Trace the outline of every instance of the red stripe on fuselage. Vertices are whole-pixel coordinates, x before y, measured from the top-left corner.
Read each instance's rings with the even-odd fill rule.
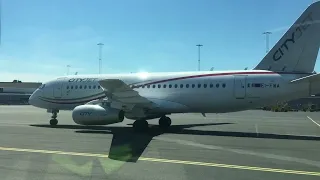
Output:
[[[217,76],[234,75],[238,75],[255,74],[281,74],[281,73],[271,72],[225,72],[227,73],[222,73],[204,74],[188,76],[173,78],[162,80],[152,82],[143,84],[138,86],[141,86],[150,85],[154,84],[167,82],[169,81],[180,80],[194,78],[208,77],[213,76]],[[295,73],[282,73],[283,74],[297,74]]]

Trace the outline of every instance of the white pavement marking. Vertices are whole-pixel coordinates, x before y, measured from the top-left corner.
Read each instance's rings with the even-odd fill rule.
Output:
[[[155,137],[154,139],[170,142],[173,142],[178,144],[191,146],[214,150],[221,150],[225,152],[230,152],[242,155],[248,155],[266,158],[269,159],[273,159],[278,160],[287,161],[295,163],[299,163],[308,165],[318,167],[320,168],[320,161],[316,161],[300,158],[292,157],[288,156],[280,155],[265,153],[261,153],[247,150],[237,149],[228,148],[220,146],[209,145],[197,143],[192,141],[171,138],[159,137]]]
[[[179,160],[163,159],[154,158],[140,157],[138,161],[157,162],[166,163],[177,164],[190,165],[201,166],[214,167],[227,168],[234,169],[249,170],[254,171],[271,172],[275,173],[294,174],[306,175],[315,176],[320,176],[320,172],[315,172],[296,170],[282,169],[268,168],[264,167],[246,166],[242,165],[224,164],[208,162],[190,161]],[[49,150],[25,149],[17,148],[0,147],[1,152],[2,151],[9,151],[22,152],[37,153],[48,154],[67,155],[89,157],[107,158],[108,156],[109,155],[103,154],[84,153],[74,152],[55,151]]]
[[[318,126],[320,127],[320,124],[319,124],[311,118],[308,116],[306,117]]]

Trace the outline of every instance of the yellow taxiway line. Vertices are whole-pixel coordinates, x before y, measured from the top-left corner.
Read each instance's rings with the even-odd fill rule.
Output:
[[[244,170],[259,171],[267,172],[282,173],[288,174],[305,175],[316,176],[320,176],[320,172],[300,171],[296,170],[280,169],[269,168],[259,167],[250,166],[234,165],[229,164],[209,163],[192,161],[172,160],[167,159],[151,158],[140,157],[138,160],[139,161],[157,162],[166,163],[176,164],[191,165],[214,167],[227,168]],[[101,154],[86,153],[72,152],[58,151],[46,150],[26,149],[18,148],[0,147],[0,150],[3,151],[25,152],[32,153],[53,154],[64,155],[81,156],[86,157],[90,157],[107,158],[108,156],[109,155]]]

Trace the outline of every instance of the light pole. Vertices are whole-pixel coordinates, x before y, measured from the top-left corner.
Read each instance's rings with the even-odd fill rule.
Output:
[[[273,33],[267,31],[262,33],[266,35],[266,53],[270,52],[269,51],[269,35]]]
[[[101,74],[102,59],[102,46],[105,44],[101,43],[96,44],[99,46],[99,74]]]
[[[200,47],[204,45],[199,44],[195,45],[198,46],[198,71],[200,71]]]
[[[69,68],[72,66],[68,65],[67,65],[67,75],[69,75]]]
[[[2,34],[2,0],[0,0],[0,44],[1,46]]]

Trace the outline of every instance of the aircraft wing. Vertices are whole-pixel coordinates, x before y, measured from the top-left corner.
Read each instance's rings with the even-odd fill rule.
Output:
[[[150,107],[155,104],[152,103],[154,102],[149,101],[147,98],[140,96],[138,92],[134,90],[129,86],[122,81],[118,79],[107,79],[103,80],[100,80],[99,83],[101,85],[105,92],[107,97],[112,101],[114,101],[122,104],[123,105],[138,105],[141,107]]]

